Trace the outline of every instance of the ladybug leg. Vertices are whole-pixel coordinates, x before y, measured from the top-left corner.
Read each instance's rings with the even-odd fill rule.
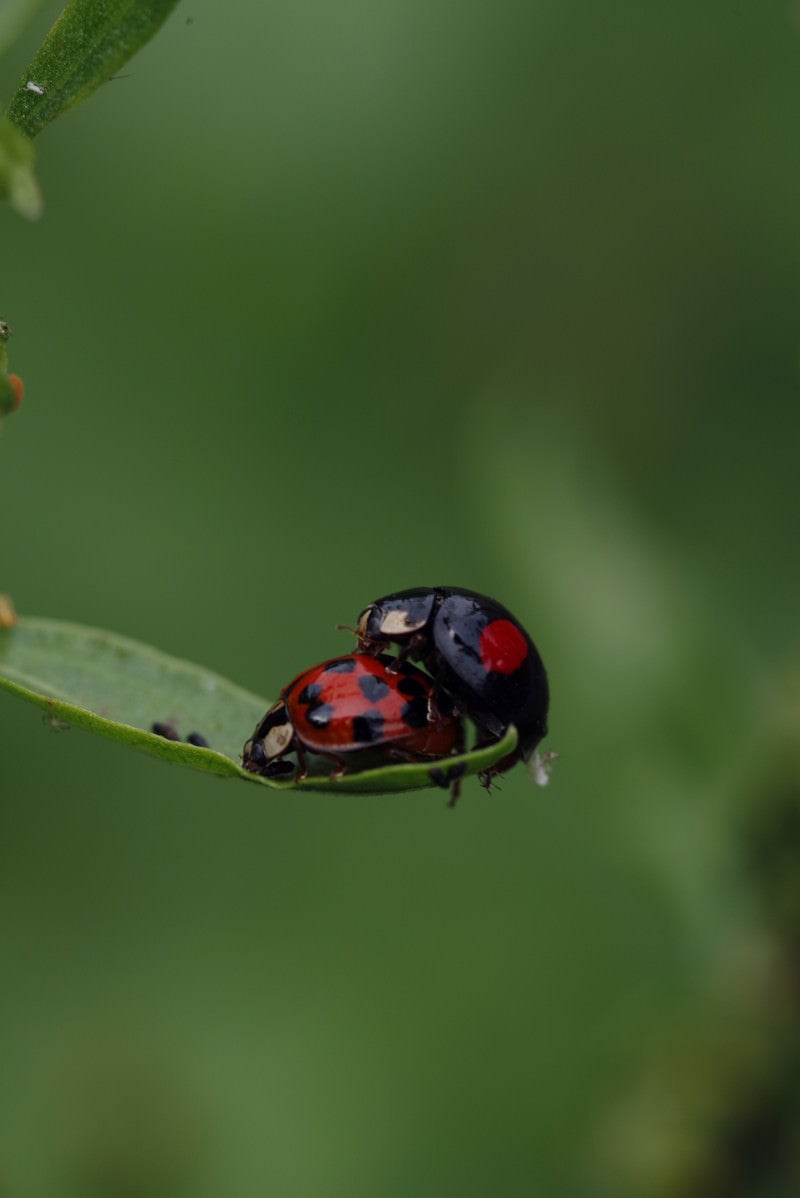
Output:
[[[497,772],[492,766],[488,769],[480,772],[478,776],[481,786],[490,794],[497,786]]]
[[[308,770],[305,755],[302,745],[298,743],[293,746],[297,757],[297,768],[295,776],[295,781],[300,781],[307,776]]]
[[[418,657],[423,654],[427,644],[427,639],[425,635],[421,633],[415,633],[404,643],[391,663],[387,668],[387,672],[392,673],[397,673],[409,657]]]
[[[460,795],[461,783],[466,767],[464,763],[458,763],[448,768],[434,767],[430,769],[429,775],[432,782],[443,789],[450,789],[449,807],[454,807]]]
[[[347,763],[340,757],[331,753],[326,753],[325,756],[335,763],[335,767],[331,772],[329,776],[332,779],[336,779],[340,778],[345,774],[347,767]]]
[[[435,682],[428,698],[428,716],[429,722],[435,722],[441,726],[442,717],[455,717],[459,719],[460,725],[456,752],[465,752],[465,729],[463,721],[463,712],[459,709],[450,693]]]
[[[419,755],[411,751],[398,746],[389,746],[386,751],[386,755],[389,760],[396,762],[411,763],[415,763],[419,764],[420,760]]]
[[[428,723],[436,723],[437,726],[441,726],[442,718],[442,707],[435,686],[431,691],[428,697],[427,712]]]
[[[387,668],[387,673],[395,674],[399,671],[408,654],[408,647],[403,647],[399,652],[392,662]]]
[[[379,656],[387,649],[388,641],[384,638],[372,638],[365,634],[360,633],[358,629],[352,629],[348,626],[339,624],[336,630],[351,631],[356,635],[357,639],[356,651],[362,654],[366,654],[372,656]]]

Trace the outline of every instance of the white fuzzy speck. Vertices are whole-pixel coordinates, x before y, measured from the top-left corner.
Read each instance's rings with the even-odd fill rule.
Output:
[[[559,754],[553,751],[545,752],[541,754],[535,750],[532,756],[528,763],[528,773],[532,780],[539,786],[543,787],[548,785],[550,772],[551,763],[558,758]]]

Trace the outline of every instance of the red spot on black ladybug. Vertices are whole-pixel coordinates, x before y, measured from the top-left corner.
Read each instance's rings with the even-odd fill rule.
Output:
[[[525,636],[515,624],[505,619],[497,619],[487,624],[483,629],[480,636],[480,656],[482,664],[487,671],[508,675],[515,673],[524,663],[528,655],[528,646]]]

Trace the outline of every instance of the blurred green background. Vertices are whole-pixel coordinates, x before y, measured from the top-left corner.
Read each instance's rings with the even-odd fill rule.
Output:
[[[552,676],[551,746],[563,755],[545,792],[516,770],[490,798],[471,780],[455,812],[438,792],[376,798],[285,797],[179,770],[78,732],[54,733],[35,710],[0,694],[0,1044],[0,1193],[11,1196],[539,1195],[579,1198],[797,1194],[796,1173],[772,1152],[753,1181],[747,1151],[729,1188],[698,1184],[740,1094],[771,1071],[774,970],[784,932],[761,901],[759,875],[744,863],[748,813],[797,796],[798,393],[800,352],[800,7],[783,2],[756,5],[416,0],[220,4],[187,0],[124,74],[36,140],[47,210],[36,226],[0,211],[0,312],[15,332],[9,355],[28,392],[0,441],[0,584],[21,611],[110,628],[202,663],[269,697],[301,669],[352,645],[336,627],[387,590],[442,583],[483,590],[507,604],[531,630]],[[59,6],[49,5],[2,66],[5,100]],[[790,1095],[780,1117],[797,1130]]]

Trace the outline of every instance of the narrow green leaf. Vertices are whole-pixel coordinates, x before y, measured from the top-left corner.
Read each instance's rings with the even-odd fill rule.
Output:
[[[433,767],[438,766],[449,771],[464,765],[463,777],[471,776],[482,772],[512,752],[516,747],[518,738],[516,729],[512,726],[507,731],[503,739],[488,747],[444,759],[439,762],[396,764],[332,778],[308,778],[297,784],[283,784],[295,789],[307,789],[336,793],[388,793],[430,788],[435,785],[430,774]]]
[[[399,764],[337,777],[310,777],[297,784],[260,778],[241,769],[239,763],[242,746],[270,705],[268,701],[199,666],[166,655],[146,645],[112,633],[58,621],[28,617],[9,628],[0,628],[0,688],[43,708],[55,722],[63,721],[177,763],[227,777],[238,777],[281,790],[301,789],[345,793],[380,793],[432,787],[431,763]],[[440,762],[446,769],[464,763],[465,775],[480,772],[514,750],[518,737],[512,727],[500,743]],[[199,731],[213,748],[205,749],[166,739],[149,731],[154,722],[172,723],[182,737]]]
[[[171,657],[143,644],[105,631],[48,619],[22,618],[14,628],[0,630],[0,686],[40,706],[56,718],[166,758],[229,776],[241,773],[237,763],[245,739],[270,704],[263,698],[253,695],[204,668]],[[154,722],[174,723],[182,736],[199,731],[213,748],[212,752],[162,738],[149,730]]]
[[[19,214],[29,219],[36,219],[42,212],[42,197],[34,170],[35,150],[30,140],[4,117],[0,117],[0,199],[7,199]]]
[[[58,115],[82,102],[99,86],[108,80],[157,32],[179,0],[71,0],[55,23],[22,78],[8,109],[8,116],[19,129],[31,138]]]

